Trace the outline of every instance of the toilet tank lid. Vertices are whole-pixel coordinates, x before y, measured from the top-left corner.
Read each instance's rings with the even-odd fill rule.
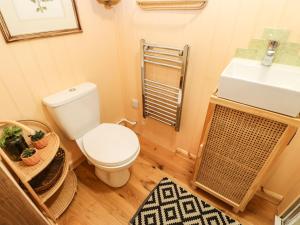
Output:
[[[51,107],[57,107],[62,105],[73,101],[81,97],[82,96],[86,95],[97,88],[97,87],[95,84],[88,82],[81,84],[56,93],[52,95],[48,96],[43,99],[43,103],[48,106]]]

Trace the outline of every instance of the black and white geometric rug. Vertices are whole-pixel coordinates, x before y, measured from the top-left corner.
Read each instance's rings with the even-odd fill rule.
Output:
[[[195,196],[167,178],[163,178],[153,190],[133,217],[130,222],[131,225],[241,225],[240,223],[234,220],[222,212],[208,204],[199,198]]]

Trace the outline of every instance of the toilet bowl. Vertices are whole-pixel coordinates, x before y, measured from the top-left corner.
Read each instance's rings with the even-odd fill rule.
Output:
[[[136,134],[128,128],[120,125],[109,123],[100,123],[100,108],[97,85],[87,82],[59,92],[44,98],[43,102],[54,119],[57,124],[67,136],[70,140],[75,140],[81,151],[85,155],[89,162],[95,166],[95,173],[98,178],[108,185],[114,187],[119,187],[124,185],[129,180],[130,174],[129,168],[134,162],[138,156],[140,151],[140,145]]]
[[[76,140],[76,142],[90,163],[95,166],[95,173],[98,178],[111,187],[120,187],[126,184],[130,177],[130,173],[129,168],[134,162],[138,156],[140,151],[140,147],[138,139],[135,133],[127,127],[115,124],[103,123]]]

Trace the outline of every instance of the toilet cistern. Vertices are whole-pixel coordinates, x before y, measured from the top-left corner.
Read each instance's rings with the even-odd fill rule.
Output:
[[[264,57],[262,61],[262,65],[267,66],[271,66],[273,62],[275,56],[276,50],[279,45],[279,42],[275,40],[270,40],[268,44],[268,48]]]

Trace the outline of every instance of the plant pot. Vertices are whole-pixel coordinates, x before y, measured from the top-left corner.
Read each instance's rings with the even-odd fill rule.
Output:
[[[29,157],[24,158],[21,154],[21,158],[25,165],[26,164],[27,166],[31,166],[35,165],[40,162],[41,158],[40,155],[36,149],[35,150],[35,151],[33,155]]]
[[[48,145],[48,141],[47,137],[43,137],[43,138],[37,141],[32,141],[32,145],[37,149],[41,149],[46,147]]]
[[[17,137],[15,137],[7,138],[5,142],[5,146],[4,150],[10,159],[14,161],[20,161],[21,159],[20,157],[24,149],[28,148],[28,145],[25,140],[23,136],[21,135]]]

